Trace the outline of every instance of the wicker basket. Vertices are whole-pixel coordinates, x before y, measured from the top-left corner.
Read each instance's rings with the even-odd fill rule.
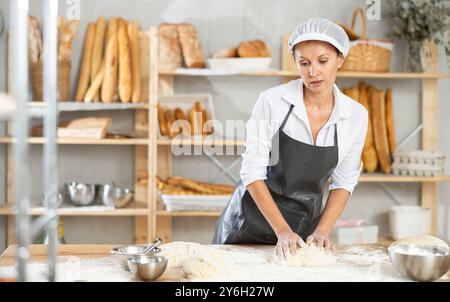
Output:
[[[69,61],[58,61],[58,101],[65,101],[69,100],[70,96],[71,62]],[[33,94],[33,101],[43,101],[43,65],[42,61],[37,63],[30,63],[30,72],[31,82]]]
[[[350,50],[340,71],[358,71],[381,72],[388,72],[390,67],[391,59],[391,55],[393,47],[393,43],[386,40],[367,39],[366,34],[366,24],[363,11],[362,9],[358,9],[353,13],[352,24],[352,30],[354,30],[356,22],[356,18],[360,15],[362,30],[361,39],[350,42]]]

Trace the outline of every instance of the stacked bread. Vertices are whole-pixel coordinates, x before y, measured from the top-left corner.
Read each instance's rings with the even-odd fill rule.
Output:
[[[162,23],[159,27],[159,68],[168,70],[180,68],[183,61],[186,68],[205,68],[205,60],[201,44],[195,27],[191,24],[186,23],[176,24]]]
[[[392,156],[396,149],[396,142],[394,128],[393,106],[392,95],[392,90],[388,89],[385,91],[366,84],[361,81],[358,86],[347,88],[343,88],[343,93],[362,104],[369,112],[369,122],[366,140],[362,154],[362,158],[364,170],[368,172],[375,172],[379,170],[385,173],[391,173]]]
[[[162,194],[171,195],[229,195],[233,193],[234,187],[232,186],[216,184],[198,181],[178,176],[173,176],[164,181],[157,177],[156,180],[156,184],[158,189]]]
[[[131,102],[136,103],[141,102],[141,78],[140,63],[139,28],[138,22],[129,22],[121,18],[111,18],[107,23],[104,17],[99,17],[96,23],[91,22],[87,25],[79,74],[78,85],[75,100],[79,102],[100,102],[110,103],[114,101],[119,101],[125,103]]]
[[[179,108],[168,108],[158,105],[158,118],[161,136],[167,136],[171,138],[181,134],[185,137],[192,135],[208,135],[214,133],[214,128],[212,127],[212,123],[209,119],[207,111],[202,106],[198,100],[186,113]]]

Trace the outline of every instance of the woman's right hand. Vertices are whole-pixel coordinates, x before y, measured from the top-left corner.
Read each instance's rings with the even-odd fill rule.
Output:
[[[277,234],[278,240],[276,247],[276,256],[286,259],[288,255],[295,255],[297,252],[297,248],[306,245],[300,236],[294,232],[288,227]]]

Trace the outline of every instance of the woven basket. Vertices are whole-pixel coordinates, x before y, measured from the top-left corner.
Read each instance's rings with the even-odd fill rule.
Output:
[[[71,62],[69,61],[58,61],[58,101],[65,101],[69,100],[70,96]],[[33,101],[43,101],[43,65],[42,61],[37,63],[30,63],[30,71],[31,83],[33,94]]]
[[[392,42],[385,40],[366,39],[366,25],[363,10],[359,8],[354,12],[352,20],[352,30],[354,31],[357,16],[360,17],[362,29],[361,39],[350,42],[350,50],[340,71],[358,71],[381,72],[388,72],[390,67],[393,44]]]

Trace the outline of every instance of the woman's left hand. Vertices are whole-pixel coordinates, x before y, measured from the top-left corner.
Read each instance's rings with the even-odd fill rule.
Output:
[[[336,252],[335,245],[329,240],[328,235],[327,235],[317,230],[307,237],[306,244],[309,245],[313,243],[317,246],[320,247],[324,247],[326,251],[331,251]]]

